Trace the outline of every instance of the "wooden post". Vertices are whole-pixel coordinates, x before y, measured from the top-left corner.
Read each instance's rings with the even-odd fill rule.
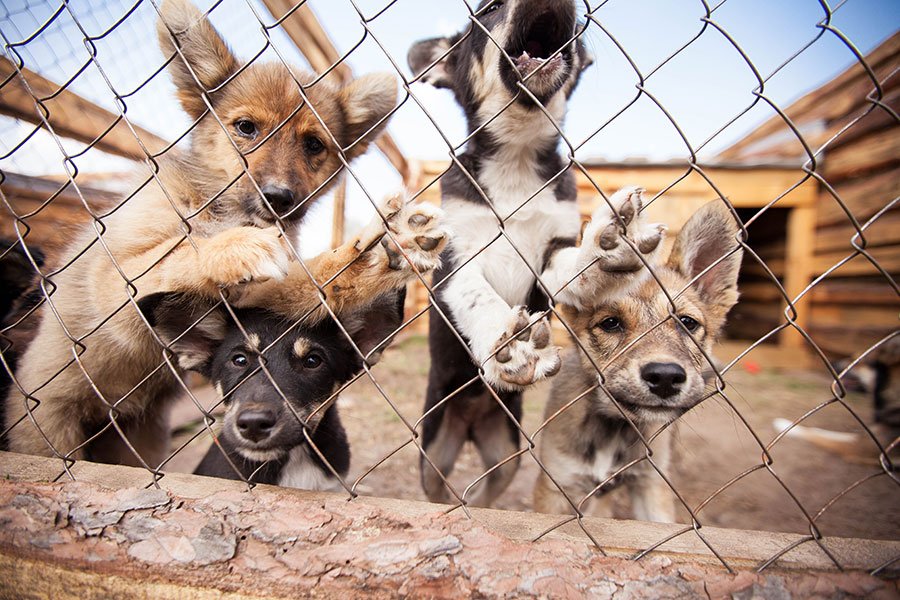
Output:
[[[335,190],[333,204],[332,240],[331,245],[332,249],[335,249],[343,243],[345,235],[345,215],[346,193],[347,186],[346,177],[342,177]]]
[[[814,276],[813,267],[813,257],[815,237],[816,210],[814,205],[796,207],[790,210],[787,222],[784,287],[789,298],[793,301],[809,284]],[[795,323],[808,332],[810,294],[806,294],[801,300],[793,302],[797,312]],[[791,328],[782,332],[780,343],[783,348],[800,348],[806,346],[806,340],[795,330]]]

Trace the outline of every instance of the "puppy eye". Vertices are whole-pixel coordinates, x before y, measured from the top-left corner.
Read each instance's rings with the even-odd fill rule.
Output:
[[[620,331],[624,328],[620,319],[616,317],[608,317],[599,322],[599,327],[604,331],[610,333]]]
[[[693,332],[699,328],[700,324],[696,320],[689,316],[680,316],[679,319],[682,324],[687,330],[689,332]]]
[[[503,5],[503,1],[497,1],[492,4],[492,5],[488,7],[484,14],[488,14],[500,9]]]
[[[311,155],[316,155],[322,152],[325,148],[325,146],[321,139],[315,136],[307,136],[304,140],[304,146],[307,153]]]
[[[302,361],[304,368],[311,369],[316,369],[323,363],[323,359],[319,355],[315,354],[308,354]]]
[[[250,363],[246,355],[238,353],[231,357],[231,363],[235,366],[241,368],[245,367]]]
[[[233,124],[236,131],[240,136],[252,139],[255,138],[258,133],[257,126],[252,121],[245,119],[239,119]]]

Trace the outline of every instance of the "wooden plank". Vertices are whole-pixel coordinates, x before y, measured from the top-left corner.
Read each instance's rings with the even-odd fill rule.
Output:
[[[898,319],[898,309],[900,309],[900,297],[892,306],[868,306],[857,303],[851,304],[813,304],[810,308],[810,321],[818,326],[867,327],[880,327],[888,329],[900,327],[900,319]]]
[[[868,219],[895,198],[900,197],[900,168],[895,167],[876,174],[867,175],[863,178],[846,180],[838,183],[833,186],[842,200],[861,224]],[[822,189],[817,202],[817,226],[821,227],[849,221],[846,214],[840,205],[828,191]]]
[[[900,272],[900,246],[881,246],[867,251],[888,273],[896,277]],[[840,277],[879,275],[879,271],[863,255],[859,255],[849,261],[834,272],[833,276]],[[837,251],[816,255],[813,260],[814,273],[818,275],[825,272],[829,268],[850,254],[850,252]]]
[[[337,186],[334,193],[333,209],[332,230],[331,248],[336,249],[343,243],[345,235],[345,216],[346,192],[347,188],[346,177],[341,177],[340,181]]]
[[[74,139],[113,154],[139,160],[145,158],[146,154],[126,123],[117,115],[68,90],[61,90],[59,85],[26,68],[20,69],[21,75],[17,74],[13,63],[0,56],[0,113],[35,124],[42,125],[39,109],[32,92],[48,110],[47,120],[56,135]],[[169,142],[147,130],[134,125],[135,132],[151,154],[156,154],[168,146]],[[31,94],[23,83],[23,77],[31,89]]]
[[[813,323],[808,332],[819,347],[828,355],[834,357],[844,357],[857,356],[877,342],[897,329],[896,323],[889,327],[866,327],[847,324],[832,326],[824,326]]]
[[[784,112],[797,124],[818,120],[826,123],[850,112],[859,98],[863,97],[874,87],[865,70],[856,62],[831,81],[804,96],[786,108]],[[765,146],[765,138],[770,138],[787,129],[787,126],[780,115],[775,115],[737,142],[719,154],[717,158],[721,160],[742,160],[752,153],[755,145],[757,153],[760,146]],[[900,54],[900,32],[894,34],[866,56],[867,63],[874,69],[880,81],[894,70]]]
[[[876,305],[895,306],[900,302],[900,297],[883,277],[871,278],[856,277],[851,279],[835,279],[829,278],[818,283],[811,293],[811,303],[836,304]]]
[[[348,83],[352,78],[352,71],[345,61],[338,63],[341,57],[308,4],[304,4],[292,12],[288,17],[283,18],[296,4],[296,0],[262,0],[271,14],[275,19],[282,19],[280,25],[315,70],[320,74],[331,68],[329,76],[337,79],[339,83]],[[389,133],[385,132],[374,143],[400,174],[405,184],[411,185],[413,173],[406,159]]]
[[[900,244],[900,204],[893,209],[881,215],[878,219],[865,229],[863,233],[868,247],[872,247],[893,244]],[[822,253],[834,250],[852,251],[851,239],[857,234],[857,229],[848,222],[824,228],[819,228],[816,232],[814,249],[816,253]]]
[[[841,147],[827,153],[822,174],[831,183],[889,166],[900,164],[900,135],[896,126],[867,136],[849,145]]]

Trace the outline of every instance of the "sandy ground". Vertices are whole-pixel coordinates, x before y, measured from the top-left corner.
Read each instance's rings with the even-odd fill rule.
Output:
[[[833,536],[900,539],[900,487],[872,461],[867,464],[850,461],[803,441],[785,437],[770,449],[771,465],[763,467],[763,450],[752,432],[766,445],[777,435],[771,423],[776,417],[794,419],[831,398],[829,378],[822,372],[765,369],[752,372],[739,363],[727,376],[729,404],[721,399],[711,399],[686,414],[674,432],[677,458],[671,480],[686,504],[694,509],[725,484],[744,472],[751,472],[726,488],[696,514],[703,525],[786,532],[809,533],[809,517],[814,517],[823,534]],[[389,403],[365,377],[346,390],[339,400],[341,415],[351,441],[353,457],[348,485],[356,484],[360,494],[425,500],[419,484],[418,453],[411,430],[420,416],[429,361],[425,338],[411,335],[392,346],[372,373],[390,397]],[[531,490],[539,469],[529,453],[524,455],[516,478],[495,506],[503,509],[531,510]],[[845,407],[835,403],[816,411],[804,424],[838,431],[859,432],[863,430]],[[548,385],[542,383],[526,393],[523,429],[531,433],[540,426]],[[459,493],[484,470],[474,451],[467,446],[451,478]],[[168,463],[169,470],[190,471],[205,451],[210,436],[204,433]],[[847,402],[863,419],[868,419],[872,408],[865,396],[852,393]],[[196,417],[196,408],[187,401],[176,411],[176,425]],[[821,515],[815,515],[850,485],[872,477],[836,501]],[[197,395],[203,403],[214,401],[208,387]],[[690,523],[688,510],[682,506],[679,521]],[[184,432],[174,440],[179,447],[190,435]]]

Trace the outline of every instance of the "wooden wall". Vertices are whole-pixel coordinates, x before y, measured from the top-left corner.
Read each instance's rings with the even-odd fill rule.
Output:
[[[866,251],[895,282],[900,278],[900,129],[896,115],[900,106],[900,48],[900,37],[897,33],[864,58],[881,86],[880,98],[866,69],[857,63],[830,82],[793,103],[784,111],[814,152],[825,146],[817,158],[816,171],[823,179],[817,186],[813,216],[812,275],[818,277],[855,252],[851,241],[857,231],[835,194],[862,227],[879,212],[883,213],[865,228]],[[827,353],[837,355],[856,354],[899,327],[900,298],[890,280],[863,255],[858,255],[816,284],[809,294],[809,334]],[[781,117],[775,117],[721,154],[719,159],[738,162],[779,161],[802,165],[809,157]],[[776,234],[759,247],[761,252],[780,275],[793,267],[783,262],[783,242]]]

